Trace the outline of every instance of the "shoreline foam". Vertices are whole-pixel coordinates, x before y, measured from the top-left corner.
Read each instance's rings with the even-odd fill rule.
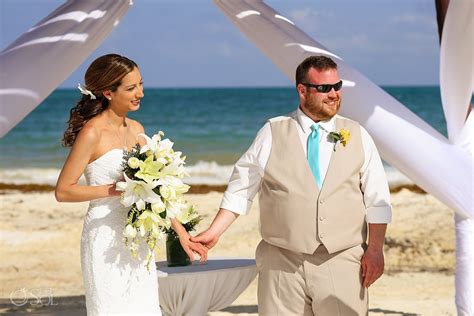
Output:
[[[56,182],[61,169],[49,168],[0,169],[0,192],[7,191],[34,192],[45,192],[54,191]],[[207,193],[213,191],[224,192],[233,169],[233,165],[220,165],[216,162],[199,161],[195,165],[191,165],[186,167],[189,177],[182,180],[191,186],[189,193]],[[408,178],[398,170],[390,166],[384,165],[385,170],[391,193],[399,192],[404,188],[416,193],[427,193]],[[84,185],[86,182],[84,176],[80,176],[79,183]]]

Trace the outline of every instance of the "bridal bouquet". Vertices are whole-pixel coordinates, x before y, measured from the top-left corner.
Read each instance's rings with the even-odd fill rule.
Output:
[[[133,150],[125,154],[123,160],[123,174],[125,181],[116,183],[117,190],[122,191],[121,198],[121,204],[131,208],[128,213],[127,221],[123,231],[126,246],[131,252],[133,256],[138,257],[138,247],[141,242],[146,242],[148,246],[147,267],[149,267],[150,260],[158,240],[163,238],[171,229],[171,218],[177,218],[181,223],[185,224],[196,219],[194,207],[181,196],[191,188],[182,182],[183,177],[187,175],[184,168],[185,156],[181,157],[181,153],[172,149],[173,143],[168,139],[162,139],[164,133],[160,131],[151,138],[144,134],[140,134],[147,142],[143,147],[136,145]]]

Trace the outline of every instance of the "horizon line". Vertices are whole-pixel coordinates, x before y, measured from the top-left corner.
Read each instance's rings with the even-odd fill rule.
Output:
[[[254,86],[236,85],[234,86],[175,86],[145,86],[144,90],[145,89],[263,89],[286,88],[296,88],[291,85],[272,85],[264,86],[266,85],[258,86]],[[440,87],[440,84],[404,84],[406,85],[400,84],[382,84],[378,87],[395,87],[393,88],[400,87]],[[78,88],[74,86],[68,87],[58,87],[54,90],[62,89],[67,90],[74,90]]]

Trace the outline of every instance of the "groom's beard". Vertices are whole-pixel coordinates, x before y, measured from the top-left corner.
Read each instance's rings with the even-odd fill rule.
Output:
[[[311,98],[307,98],[304,106],[306,109],[313,117],[323,121],[330,119],[337,114],[340,108],[341,103],[341,99],[338,95],[334,97],[328,97],[320,101],[319,102]]]

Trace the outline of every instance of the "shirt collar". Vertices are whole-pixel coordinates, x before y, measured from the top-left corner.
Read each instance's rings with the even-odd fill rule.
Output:
[[[296,114],[297,120],[301,128],[303,129],[304,133],[311,133],[311,126],[316,123],[310,118],[298,107]],[[326,131],[327,133],[331,132],[335,130],[335,119],[336,115],[335,116],[328,120],[318,122],[318,123],[322,129]]]

